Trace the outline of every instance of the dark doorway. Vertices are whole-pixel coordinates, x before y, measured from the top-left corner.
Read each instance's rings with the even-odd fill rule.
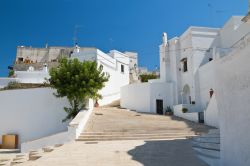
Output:
[[[204,112],[200,112],[198,113],[199,123],[204,123]]]
[[[163,115],[163,100],[161,100],[157,99],[156,102],[156,110],[157,114]]]

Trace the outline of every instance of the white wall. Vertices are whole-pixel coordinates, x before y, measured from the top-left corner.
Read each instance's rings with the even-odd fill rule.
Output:
[[[190,112],[184,113],[182,112],[182,108],[188,108],[188,110],[192,110],[188,107],[190,106],[181,105],[177,105],[175,106],[174,107],[174,115],[178,117],[179,117],[195,122],[199,122],[198,113],[199,112]]]
[[[221,59],[216,66],[216,73],[215,73],[217,82],[216,87],[218,106],[219,110],[220,122],[221,148],[221,159],[222,165],[231,166],[239,165],[244,166],[250,165],[250,131],[250,110],[249,112],[250,104],[250,69],[249,65],[250,59],[249,52],[250,54],[250,39],[246,37],[245,42],[245,47],[242,47],[238,53],[232,56],[227,56]]]
[[[19,82],[19,79],[15,78],[0,78],[0,88],[4,88],[5,87],[11,82]]]
[[[138,83],[136,84],[132,84],[125,86],[121,88],[121,103],[120,103],[122,108],[126,108],[140,112],[151,112],[150,109],[150,84],[148,83]]]
[[[210,89],[215,89],[215,79],[214,75],[215,69],[215,61],[212,61],[208,63],[199,68],[199,86],[201,105],[203,109],[206,108],[206,107],[209,102],[210,98],[210,93],[209,95]]]
[[[172,84],[170,83],[158,82],[154,82],[152,83],[142,83],[132,84],[125,86],[121,88],[121,107],[126,108],[140,112],[156,113],[156,100],[159,99],[163,100],[163,110],[165,110],[168,106],[172,106],[173,104],[173,99]]]
[[[127,55],[115,50],[112,50],[109,54],[105,54],[105,53],[97,49],[90,51],[81,51],[81,49],[79,53],[74,53],[71,58],[77,58],[81,61],[87,61],[91,60],[92,61],[96,60],[99,66],[102,65],[103,67],[103,72],[104,72],[110,75],[109,81],[105,83],[105,87],[98,92],[103,96],[103,99],[98,100],[99,105],[101,106],[109,104],[115,101],[120,99],[120,89],[121,87],[129,84],[129,59],[128,55]],[[125,66],[124,67],[124,72],[121,72],[121,65]]]
[[[103,72],[107,72],[110,76],[109,80],[106,84],[105,82],[105,86],[100,92],[104,98],[99,101],[100,106],[101,105],[106,105],[112,103],[112,102],[120,99],[120,88],[124,86],[129,84],[129,57],[126,55],[120,52],[114,50],[109,53],[109,55],[105,54],[100,51],[98,51],[98,64],[103,65]],[[121,65],[125,66],[124,67],[124,72],[121,72]]]
[[[49,73],[46,71],[15,71],[15,74],[17,78],[18,78],[20,83],[40,83],[40,84],[45,82],[46,80],[46,79],[50,78]]]
[[[35,89],[17,90],[0,91],[0,135],[7,134],[19,134],[19,144],[25,142],[33,140],[67,130],[68,123],[62,123],[62,120],[66,117],[66,113],[64,112],[63,107],[68,106],[68,101],[64,98],[57,99],[53,94],[54,91],[48,88],[39,88]]]
[[[156,100],[159,99],[163,100],[163,111],[165,111],[168,106],[172,107],[173,105],[173,88],[171,83],[168,83],[163,82],[159,83],[151,83],[150,86],[150,112],[154,113],[158,112],[156,110]]]
[[[217,102],[216,98],[216,94],[214,94],[211,99],[205,111],[204,109],[204,123],[209,126],[213,126],[214,127],[219,128],[219,118]]]

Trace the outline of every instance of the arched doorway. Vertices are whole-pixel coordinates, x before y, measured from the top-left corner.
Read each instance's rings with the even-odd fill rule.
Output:
[[[182,100],[183,102],[181,103],[186,104],[191,104],[191,102],[190,89],[189,85],[185,85],[183,88],[182,96]]]

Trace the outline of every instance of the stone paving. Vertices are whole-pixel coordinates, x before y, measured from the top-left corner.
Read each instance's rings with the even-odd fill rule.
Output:
[[[206,164],[196,157],[195,153],[192,149],[191,141],[188,139],[174,139],[154,140],[127,140],[105,141],[93,141],[89,142],[83,141],[78,141],[63,145],[63,146],[47,154],[35,161],[30,161],[20,165],[45,166],[122,166],[207,166]],[[206,133],[210,128],[203,125],[197,124],[173,117],[137,113],[114,108],[102,108],[100,109],[95,109],[87,125],[86,132],[130,132],[140,132],[142,131],[147,132],[160,131],[183,132],[183,131],[199,133]]]

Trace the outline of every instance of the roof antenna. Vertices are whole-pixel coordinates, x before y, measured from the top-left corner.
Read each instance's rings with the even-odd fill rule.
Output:
[[[77,38],[78,33],[78,29],[82,27],[81,25],[75,25],[74,32],[73,43],[74,41],[74,46],[77,45],[78,41],[78,36]]]

